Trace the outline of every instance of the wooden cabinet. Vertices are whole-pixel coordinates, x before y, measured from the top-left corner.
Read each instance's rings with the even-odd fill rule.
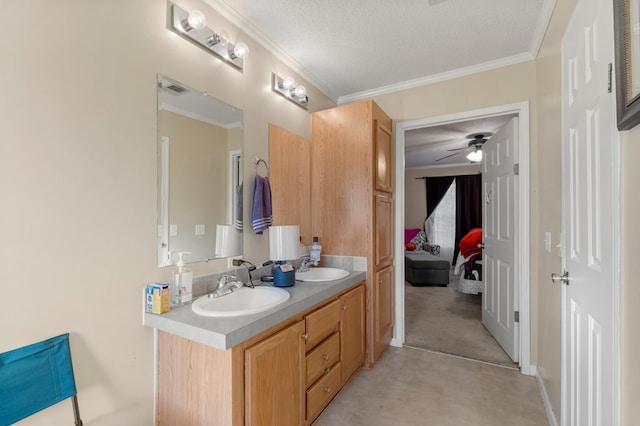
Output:
[[[280,425],[308,425],[315,419],[364,361],[364,283],[355,287],[303,312],[233,348],[223,351],[162,331],[158,331],[158,384],[156,398],[156,425],[163,425]]]
[[[379,271],[393,264],[393,148],[392,121],[374,101],[365,101],[312,113],[311,120],[311,174],[312,235],[318,235],[323,247],[323,252],[331,255],[359,256],[367,258],[366,309],[366,364],[371,367],[383,351],[378,349],[390,343],[386,336],[380,341],[374,325],[381,322],[377,317],[378,312],[393,313],[393,306],[378,306],[379,303],[392,303],[392,298],[375,298],[375,277]],[[389,285],[393,286],[393,276],[387,276]]]
[[[305,330],[305,321],[300,321],[250,347],[245,350],[245,424],[271,426],[269,425],[295,426],[302,423],[302,397],[303,386],[301,373],[304,360],[304,342],[302,338]]]
[[[271,187],[273,225],[299,225],[302,243],[309,246],[312,242],[311,227],[311,208],[310,179],[311,147],[309,141],[298,135],[270,123],[269,128],[269,175]]]
[[[342,373],[343,382],[345,383],[359,370],[363,363],[365,356],[365,290],[364,286],[359,286],[339,298],[342,305],[342,315],[340,327],[340,337]]]

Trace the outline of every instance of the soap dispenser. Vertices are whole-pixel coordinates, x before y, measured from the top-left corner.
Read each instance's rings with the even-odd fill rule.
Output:
[[[192,288],[193,274],[191,270],[185,266],[183,256],[186,254],[191,254],[191,252],[176,252],[179,258],[179,259],[176,265],[177,269],[174,273],[174,285],[172,295],[172,304],[178,304],[188,302],[192,300]]]
[[[319,265],[321,258],[321,250],[322,248],[318,241],[320,241],[319,240],[317,236],[313,236],[313,241],[312,245],[310,249],[310,257],[312,261],[312,262],[315,266]]]

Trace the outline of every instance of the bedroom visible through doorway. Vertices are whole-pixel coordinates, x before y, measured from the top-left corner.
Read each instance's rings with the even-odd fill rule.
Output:
[[[405,282],[405,274],[403,268],[398,265],[396,279],[396,331],[392,344],[398,346],[402,344],[423,347],[427,349],[437,349],[431,345],[421,344],[415,332],[422,333],[423,329],[432,329],[437,322],[411,304],[422,302],[420,294],[431,294],[433,303],[437,301],[438,292],[444,294],[449,293],[448,301],[438,301],[439,306],[432,306],[427,309],[434,313],[439,310],[446,312],[457,312],[467,320],[474,316],[473,309],[479,305],[483,297],[457,292],[453,287],[415,287]],[[404,137],[409,130],[430,126],[447,126],[468,120],[479,119],[496,116],[522,117],[519,135],[520,152],[528,153],[528,102],[515,104],[430,119],[396,123],[396,164],[400,167],[404,166],[404,160],[416,159],[415,151],[405,156]],[[520,362],[521,372],[532,375],[528,340],[529,332],[529,297],[527,233],[529,225],[528,208],[528,167],[521,164],[520,171],[520,190],[515,201],[519,205],[520,225],[516,231],[523,236],[519,244],[525,249],[520,251],[518,261],[522,268],[516,279],[520,284],[517,290],[521,295],[522,305],[520,315],[522,332],[520,336],[521,357]],[[401,195],[396,204],[396,233],[400,234],[404,229],[415,226],[416,221],[410,224],[407,218],[413,209],[407,206],[415,202],[407,192],[416,176],[411,174],[411,169],[404,170],[397,168],[397,193]],[[461,326],[452,328],[439,334],[448,336],[448,340],[455,342],[462,333],[455,334],[453,330],[469,331],[470,327]],[[447,172],[444,166],[438,165],[429,169],[439,174],[459,174],[456,172]],[[404,243],[398,242],[396,249],[396,258],[401,259],[400,254],[404,255]],[[515,365],[512,363],[502,362],[495,357],[487,362]],[[481,333],[487,333],[478,319],[476,323]],[[454,320],[450,319],[441,327],[445,330]],[[417,322],[425,321],[430,323],[411,328]],[[450,281],[454,283],[460,279],[460,275],[451,277]],[[519,157],[520,164],[528,155],[524,154]],[[476,355],[461,354],[471,358],[478,358]],[[477,346],[458,343],[460,347]],[[451,353],[451,349],[442,349],[443,352]],[[417,341],[412,345],[412,335]],[[415,144],[411,149],[416,150]]]

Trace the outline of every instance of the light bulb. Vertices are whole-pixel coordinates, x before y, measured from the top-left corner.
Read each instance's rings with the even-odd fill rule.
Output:
[[[242,42],[238,42],[235,46],[233,50],[233,53],[235,57],[243,58],[247,57],[249,53],[249,49],[247,45],[246,44]]]
[[[295,88],[294,93],[295,96],[302,99],[306,97],[307,91],[305,87],[301,85],[300,85]]]
[[[189,13],[187,20],[187,23],[189,28],[185,28],[186,31],[190,31],[191,29],[195,29],[199,30],[203,29],[206,25],[206,17],[200,10],[194,10]]]
[[[282,88],[287,90],[288,91],[292,89],[294,87],[295,83],[294,79],[291,77],[287,77],[282,80]]]

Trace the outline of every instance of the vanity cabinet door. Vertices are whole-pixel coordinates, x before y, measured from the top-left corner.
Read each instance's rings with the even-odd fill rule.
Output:
[[[305,321],[300,321],[250,347],[245,350],[245,425],[272,425],[293,426],[302,424],[304,413],[304,403],[305,387],[303,381],[303,371],[305,352],[305,346],[303,336],[305,329]]]
[[[358,287],[341,296],[340,300],[342,304],[342,313],[340,333],[341,341],[341,351],[342,377],[344,383],[360,368],[363,363],[365,355],[365,290],[364,285],[359,285]]]
[[[376,269],[380,269],[392,263],[393,259],[393,201],[389,194],[379,193],[375,195],[375,219],[374,223],[375,245],[375,265]]]
[[[375,190],[391,193],[393,190],[393,166],[392,131],[383,125],[378,120],[374,120],[375,160],[374,168],[375,172]]]
[[[374,310],[375,314],[374,327],[374,333],[375,337],[374,346],[374,353],[376,360],[388,346],[391,340],[393,333],[393,267],[389,266],[375,273],[375,280],[373,284],[374,294]]]

